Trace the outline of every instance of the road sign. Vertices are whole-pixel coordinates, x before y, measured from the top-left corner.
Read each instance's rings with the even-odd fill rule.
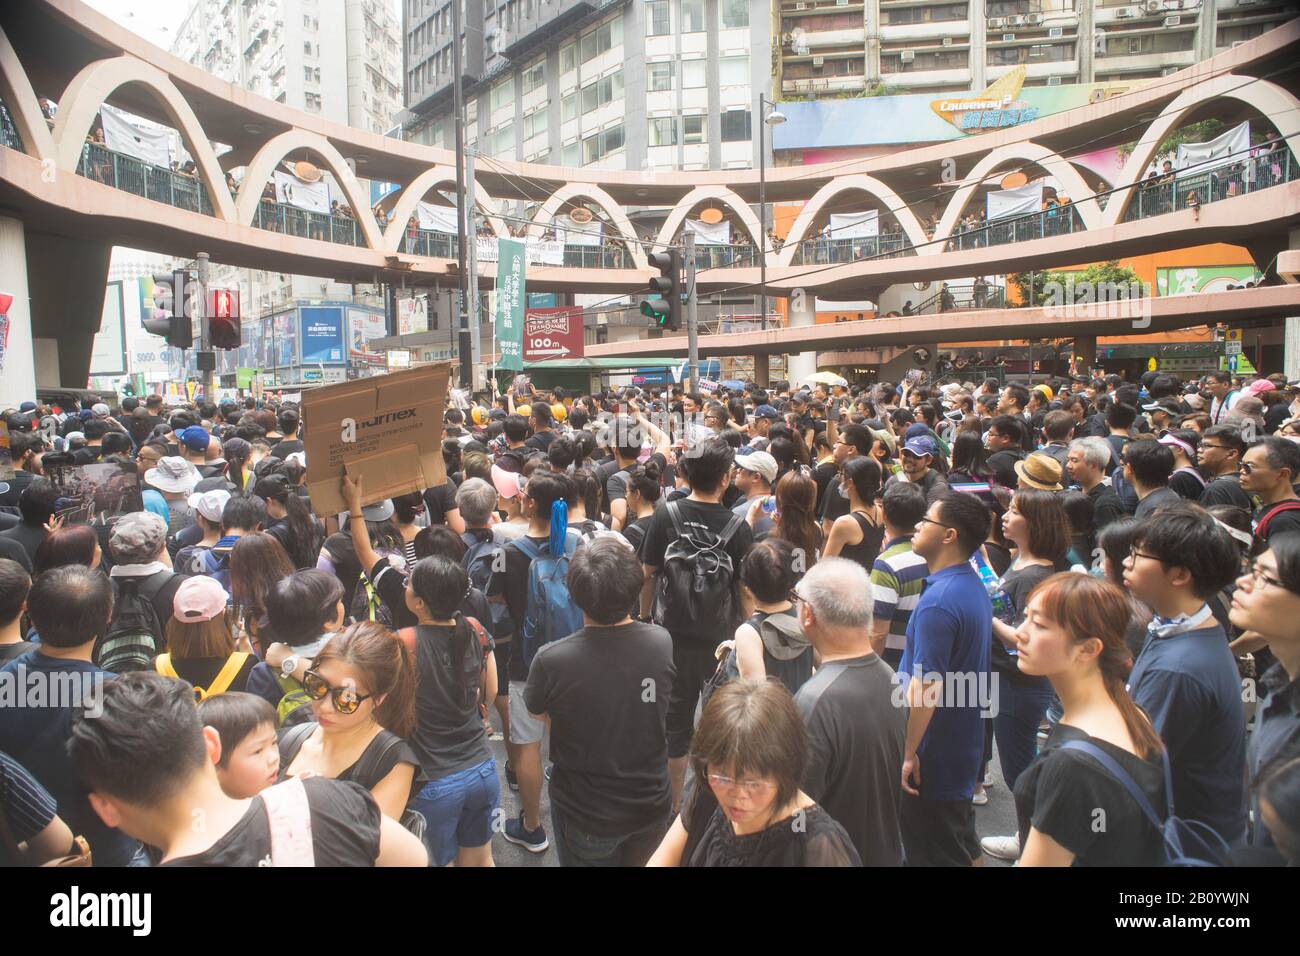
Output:
[[[1224,344],[1225,348],[1225,354],[1231,356],[1242,354],[1242,344],[1240,340],[1226,340]]]
[[[1227,358],[1229,371],[1236,372],[1238,365],[1239,352],[1237,353],[1230,353]]]
[[[585,340],[582,307],[560,307],[552,308],[526,309],[524,327],[523,358],[526,364],[561,358],[579,358],[583,356]]]

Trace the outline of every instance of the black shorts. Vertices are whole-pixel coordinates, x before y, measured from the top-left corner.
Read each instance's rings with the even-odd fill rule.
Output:
[[[513,644],[513,640],[502,643],[498,641],[494,645],[493,653],[497,672],[497,698],[509,698],[509,665]]]
[[[982,850],[976,833],[974,807],[970,800],[934,800],[916,796],[903,792],[900,810],[900,825],[906,866],[969,866],[981,857]]]
[[[669,758],[678,758],[687,756],[693,733],[696,707],[704,684],[715,672],[718,662],[714,655],[718,642],[704,641],[691,637],[672,635],[674,673],[666,721],[667,750]]]

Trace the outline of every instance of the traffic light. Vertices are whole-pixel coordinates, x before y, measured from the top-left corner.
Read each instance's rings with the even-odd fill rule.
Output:
[[[153,315],[143,319],[144,328],[152,334],[163,336],[169,346],[183,350],[192,348],[193,340],[191,319],[188,313],[188,301],[184,289],[189,275],[183,269],[169,273],[154,274],[151,278],[152,287]]]
[[[667,251],[650,253],[649,263],[661,274],[651,279],[650,284],[651,297],[646,299],[641,306],[641,313],[655,320],[657,328],[669,331],[679,330],[681,326],[681,278],[682,258],[680,250],[674,248]]]
[[[239,349],[241,344],[240,292],[236,289],[213,289],[208,292],[207,313],[211,346],[215,349]]]

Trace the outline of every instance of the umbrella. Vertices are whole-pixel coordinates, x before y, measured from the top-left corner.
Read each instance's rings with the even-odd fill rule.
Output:
[[[831,386],[847,387],[848,383],[843,377],[830,372],[818,372],[803,379],[804,383],[817,384],[823,384]]]

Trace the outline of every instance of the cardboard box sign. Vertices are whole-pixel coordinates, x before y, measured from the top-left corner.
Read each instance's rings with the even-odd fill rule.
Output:
[[[447,398],[451,363],[447,362],[326,386],[305,392],[301,404],[306,433],[304,441],[308,471],[307,484],[314,513],[328,517],[348,510],[340,491],[343,474],[362,478],[364,505],[443,484],[446,479],[441,449],[443,416]]]

